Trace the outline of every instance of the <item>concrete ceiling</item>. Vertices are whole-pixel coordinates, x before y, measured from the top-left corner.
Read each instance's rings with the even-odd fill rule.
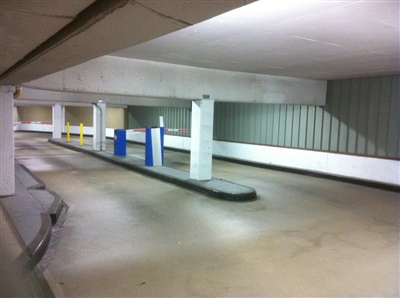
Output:
[[[0,84],[21,84],[82,63],[87,61],[152,39],[192,25],[253,1],[240,0],[224,1],[193,0],[187,1],[169,1],[161,0],[157,1],[141,0],[81,0],[77,1],[61,0],[57,1],[41,0],[0,0]]]
[[[319,79],[335,79],[400,74],[399,45],[399,1],[319,1],[285,0],[277,1],[261,0],[192,26],[112,54],[115,56],[226,70],[274,75]]]
[[[165,0],[150,1],[146,0],[88,0],[72,1],[20,0],[16,1],[0,0],[0,27],[1,31],[0,50],[0,84],[21,84],[82,63],[100,56],[109,55],[226,70],[284,76],[323,79],[344,78],[400,74],[399,49],[399,1],[374,1],[264,0],[256,2],[249,0],[214,1],[204,0],[171,1]]]
[[[95,1],[74,1],[68,3],[64,1],[4,1],[2,0],[0,6],[0,13],[1,35],[0,45],[1,53],[0,73],[4,72],[15,64],[26,55],[52,36],[73,20],[79,13]]]

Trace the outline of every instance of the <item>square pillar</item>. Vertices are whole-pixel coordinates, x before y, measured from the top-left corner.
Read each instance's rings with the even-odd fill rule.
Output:
[[[62,133],[66,133],[66,128],[65,113],[65,106],[61,106],[61,121],[62,129]]]
[[[13,107],[13,88],[8,86],[0,86],[0,166],[0,196],[9,196],[15,194],[15,179],[14,156],[14,150]]]
[[[107,104],[102,101],[98,101],[98,102],[93,104],[93,149],[96,151],[102,151],[106,150],[106,105]]]
[[[59,104],[54,104],[52,109],[52,113],[53,133],[53,139],[61,139],[62,137],[63,126],[64,126],[62,114],[63,107]]]
[[[214,104],[214,100],[204,100],[192,101],[191,140],[190,174],[190,178],[196,180],[210,180],[212,177],[212,154],[213,132]]]

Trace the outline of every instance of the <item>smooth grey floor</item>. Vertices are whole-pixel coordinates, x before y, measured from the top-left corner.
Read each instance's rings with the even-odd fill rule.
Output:
[[[1,238],[0,245],[0,297],[52,297],[52,294],[44,284],[42,276],[33,268],[32,263],[26,251],[21,248],[21,242],[23,242],[18,235],[16,230],[11,220],[2,206],[0,206],[0,234]]]
[[[400,197],[398,193],[317,178],[268,170],[214,160],[213,176],[252,187],[257,190],[258,201],[240,203],[214,199],[156,180],[138,174],[95,158],[50,144],[47,140],[49,134],[15,133],[16,158],[44,181],[48,188],[58,193],[70,207],[67,220],[61,231],[59,248],[47,270],[46,275],[56,295],[69,297],[192,296],[254,296],[264,297],[381,296],[399,297],[399,227]],[[188,170],[189,154],[167,151],[165,156],[167,166]],[[138,145],[129,145],[128,154],[144,155],[144,148]]]

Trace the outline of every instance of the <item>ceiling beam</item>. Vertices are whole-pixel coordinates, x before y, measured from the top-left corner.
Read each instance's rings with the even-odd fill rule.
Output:
[[[172,100],[184,100],[188,101],[202,99],[207,97],[216,101],[281,104],[325,105],[327,82],[323,80],[319,80],[285,77],[217,70],[155,62],[109,56],[104,56],[79,65],[25,84],[26,87],[48,90],[87,93],[110,94],[143,98],[160,98],[165,101]]]
[[[121,8],[127,4],[130,0],[115,0],[111,1],[105,0],[98,0],[78,14],[73,20],[55,34],[45,41],[0,75],[0,81],[12,74],[26,65],[37,59],[41,56],[75,36],[78,35],[92,26],[96,23],[103,19],[108,15],[112,13],[117,9]]]
[[[33,105],[50,106],[59,103],[63,105],[73,106],[90,105],[100,100],[106,102],[108,106],[117,106],[124,107],[129,105],[134,106],[155,106],[159,107],[162,106],[175,107],[190,108],[191,103],[186,100],[153,98],[149,97],[135,96],[122,95],[91,93],[69,92],[44,90],[22,87],[22,91],[20,97],[14,101],[14,106],[26,106]]]

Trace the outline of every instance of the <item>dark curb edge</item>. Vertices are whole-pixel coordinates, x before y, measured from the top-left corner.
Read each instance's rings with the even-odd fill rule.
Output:
[[[400,186],[374,181],[360,179],[342,176],[333,175],[320,172],[286,167],[273,165],[263,164],[258,163],[254,162],[219,156],[214,156],[214,158],[224,161],[232,162],[244,165],[284,172],[303,175],[318,178],[328,179],[357,185],[365,186],[378,189],[395,192],[400,192]]]

